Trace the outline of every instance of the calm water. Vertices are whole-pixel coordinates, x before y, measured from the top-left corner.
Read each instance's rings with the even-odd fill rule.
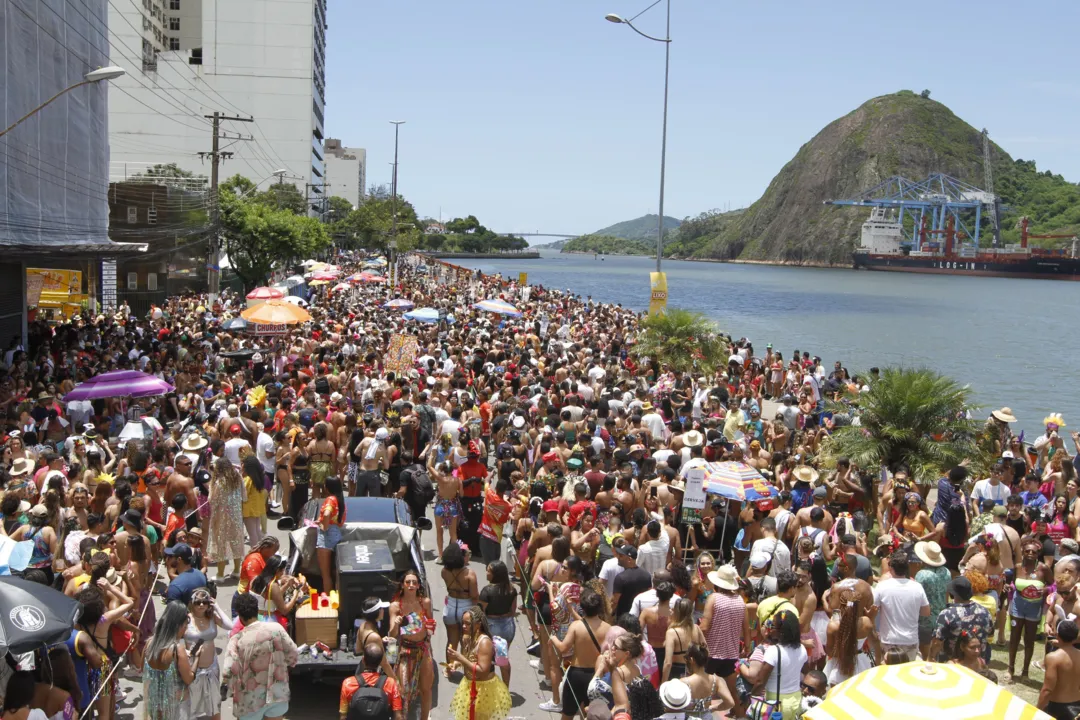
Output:
[[[749,337],[761,355],[769,342],[788,360],[796,347],[822,357],[828,369],[837,360],[856,373],[875,365],[929,366],[973,387],[984,417],[996,407],[1010,406],[1029,438],[1042,430],[1041,419],[1053,411],[1063,413],[1071,431],[1080,426],[1080,387],[1074,378],[1078,363],[1074,354],[1080,347],[1073,310],[1080,308],[1080,282],[966,277],[671,261],[665,261],[670,305],[705,312],[733,337]],[[526,271],[530,284],[542,284],[641,310],[647,307],[649,295],[648,272],[654,268],[655,259],[608,256],[603,262],[587,255],[566,255],[545,251],[539,260],[464,262],[469,266],[515,278]]]

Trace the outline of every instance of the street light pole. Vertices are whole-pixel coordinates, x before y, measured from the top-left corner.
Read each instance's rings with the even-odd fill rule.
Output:
[[[83,80],[62,90],[17,120],[11,125],[0,132],[1,137],[38,112],[49,105],[61,96],[77,88],[93,83],[111,80],[125,75],[126,71],[122,67],[110,66],[86,73]]]
[[[658,235],[656,255],[656,273],[661,272],[661,264],[664,233],[664,206],[666,163],[667,126],[668,108],[670,56],[671,36],[670,24],[671,16],[671,1],[667,0],[666,5],[666,33],[664,38],[658,38],[647,34],[639,30],[632,24],[631,20],[627,20],[616,14],[609,14],[605,17],[610,22],[627,25],[638,34],[652,41],[665,43],[665,72],[663,98],[663,115],[659,202]]]
[[[405,121],[390,121],[395,127],[395,140],[394,159],[392,175],[392,239],[390,244],[391,258],[391,289],[396,286],[397,272],[395,252],[397,236],[397,217],[398,213],[397,204],[398,192],[397,188],[398,174],[398,161],[399,135],[400,125],[405,123]]]

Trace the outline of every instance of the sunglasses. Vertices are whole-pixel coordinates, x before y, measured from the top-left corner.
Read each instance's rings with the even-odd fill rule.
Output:
[[[800,682],[800,686],[801,690],[810,691],[808,692],[815,693],[819,692],[819,688],[815,687],[804,682]]]
[[[199,600],[193,602],[194,607],[195,606],[208,606],[209,602],[205,600]]]

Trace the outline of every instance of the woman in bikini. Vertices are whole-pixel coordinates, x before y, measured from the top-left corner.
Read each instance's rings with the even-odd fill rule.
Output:
[[[112,671],[120,656],[112,646],[112,626],[120,624],[135,603],[111,583],[102,578],[97,580],[95,585],[88,585],[78,592],[75,598],[82,606],[82,612],[75,627],[87,635],[100,656],[100,668],[91,668],[89,676],[89,693],[91,698],[97,695],[96,707],[99,720],[112,720],[116,703],[116,678]],[[112,608],[107,607],[110,600],[115,601]]]
[[[307,451],[310,461],[310,474],[312,498],[317,499],[324,495],[324,489],[326,478],[336,474],[336,449],[334,443],[328,439],[328,426],[321,422],[314,426],[314,439],[308,444]]]
[[[397,668],[397,677],[402,695],[404,715],[408,716],[411,705],[419,694],[421,706],[419,720],[428,720],[432,701],[431,689],[434,682],[434,670],[430,642],[435,624],[432,616],[431,603],[422,586],[419,575],[416,571],[410,570],[403,576],[401,589],[390,606],[390,620],[389,637],[398,637],[400,646]]]
[[[289,472],[291,479],[290,485],[291,491],[289,506],[294,520],[299,518],[309,498],[311,472],[309,455],[303,432],[297,431],[293,438],[290,454],[290,467]],[[296,417],[290,414],[290,418]]]
[[[689,598],[678,598],[671,612],[671,618],[665,635],[662,668],[661,666],[662,682],[683,678],[687,674],[688,666],[687,650],[693,645],[706,647],[706,639],[704,634],[694,621],[694,604]],[[707,647],[704,652],[706,661],[708,657]],[[721,683],[726,693],[726,684]]]
[[[367,597],[362,603],[360,617],[361,622],[356,634],[355,654],[363,657],[364,649],[368,644],[375,644],[383,647],[385,646],[382,634],[379,629],[384,614],[384,610],[388,608],[390,604],[375,597]],[[380,669],[387,675],[393,677],[394,673],[388,655],[384,653]]]
[[[478,582],[475,573],[468,567],[463,550],[457,542],[451,542],[442,555],[443,565],[441,576],[447,591],[447,596],[443,616],[447,631],[448,647],[457,649],[461,640],[460,629],[462,616],[468,609],[479,602]],[[448,655],[443,674],[448,677],[454,667],[451,659]]]

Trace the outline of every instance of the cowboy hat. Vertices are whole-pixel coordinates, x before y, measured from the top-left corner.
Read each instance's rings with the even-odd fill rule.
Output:
[[[683,480],[679,478],[674,478],[668,485],[669,489],[675,491],[685,492],[685,484]]]
[[[198,452],[207,446],[208,442],[205,437],[197,434],[193,434],[186,437],[181,444],[182,449],[187,452]]]
[[[792,475],[799,481],[809,483],[813,483],[817,481],[819,477],[819,473],[813,468],[807,465],[799,465],[792,471]]]
[[[18,477],[27,475],[33,472],[35,466],[34,462],[26,458],[18,458],[13,461],[9,473],[10,477]]]
[[[729,564],[721,567],[707,574],[708,580],[716,587],[725,590],[733,591],[738,590],[739,586],[738,581],[738,573],[735,567]]]
[[[1001,409],[993,411],[991,414],[994,418],[1002,422],[1007,423],[1017,422],[1017,418],[1012,413],[1011,408],[1007,407],[1002,407]]]
[[[701,433],[696,430],[687,431],[683,436],[683,440],[684,444],[690,447],[697,447],[703,444],[704,439]]]
[[[914,549],[915,554],[923,564],[932,567],[940,567],[944,565],[946,561],[942,553],[940,545],[936,542],[932,541],[920,541],[915,544]]]

